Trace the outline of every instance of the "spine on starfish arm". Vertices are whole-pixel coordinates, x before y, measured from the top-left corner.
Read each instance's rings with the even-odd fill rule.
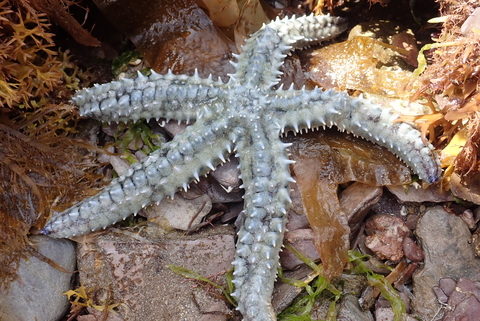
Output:
[[[438,181],[441,175],[441,169],[439,159],[432,145],[423,143],[420,131],[409,124],[395,121],[399,116],[391,112],[390,108],[385,108],[362,97],[352,98],[345,93],[331,90],[323,91],[317,88],[311,91],[296,91],[292,90],[284,92],[282,99],[277,95],[277,107],[284,105],[285,113],[278,125],[281,131],[290,130],[297,132],[302,128],[312,128],[336,126],[339,130],[348,132],[371,141],[386,148],[396,155],[403,161],[423,180],[428,183],[434,183]]]
[[[131,215],[136,213],[149,204],[158,203],[166,196],[173,197],[179,188],[187,189],[190,182],[196,180],[201,176],[212,170],[219,164],[225,162],[225,158],[231,153],[232,145],[227,135],[222,135],[227,128],[227,124],[210,128],[205,130],[201,130],[201,122],[198,122],[186,129],[184,133],[176,136],[172,141],[165,144],[141,162],[133,164],[129,169],[98,194],[79,203],[61,213],[54,215],[44,228],[41,233],[57,238],[69,237],[86,234],[99,229],[104,228]],[[213,137],[218,137],[216,143],[224,148],[214,149],[211,145],[209,139]]]
[[[72,99],[73,103],[79,107],[80,116],[92,117],[102,121],[110,122],[127,121],[143,119],[156,119],[163,118],[189,122],[195,120],[197,116],[198,106],[204,104],[210,100],[214,101],[219,89],[224,85],[221,80],[215,81],[211,77],[205,78],[200,78],[196,69],[194,76],[180,75],[175,75],[170,71],[164,75],[159,74],[152,70],[148,77],[139,72],[137,78],[133,79],[127,78],[100,85],[78,91]]]

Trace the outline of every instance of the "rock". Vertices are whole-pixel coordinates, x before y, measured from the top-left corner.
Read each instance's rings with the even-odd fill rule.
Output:
[[[118,315],[112,313],[108,313],[106,317],[105,316],[103,311],[99,311],[93,308],[89,307],[88,306],[87,310],[89,314],[85,315],[81,315],[77,317],[76,321],[124,321],[124,319]]]
[[[346,294],[340,301],[336,307],[337,315],[337,321],[374,321],[373,316],[369,310],[363,311],[359,305],[357,297],[351,294]],[[325,320],[329,309],[331,304],[331,301],[323,299],[323,300],[316,301],[312,310],[311,316],[313,320]]]
[[[208,195],[203,195],[194,199],[185,199],[181,194],[177,193],[174,199],[164,198],[159,205],[155,205],[148,207],[145,211],[148,219],[152,222],[160,226],[164,229],[168,231],[173,229],[177,229],[186,231],[199,224],[205,216],[209,213],[212,208],[212,203]]]
[[[394,321],[394,313],[392,309],[393,308],[388,307],[384,308],[379,308],[375,310],[375,320],[378,321]],[[406,321],[417,321],[415,318],[408,314],[405,320]]]
[[[418,245],[411,237],[407,236],[406,236],[403,241],[402,247],[406,258],[414,262],[419,262],[423,261],[424,257],[423,251],[421,249]]]
[[[167,122],[165,122],[162,127],[166,130],[165,131],[173,137],[184,132],[187,126],[188,125],[184,122],[181,122],[173,120]]]
[[[231,191],[227,191],[228,187],[223,186],[216,180],[212,177],[208,176],[210,177],[204,178],[200,178],[200,182],[197,185],[200,190],[208,195],[211,199],[213,203],[226,203],[239,202],[243,201],[243,196],[244,192],[243,188],[237,191],[234,191],[235,189]]]
[[[363,311],[360,306],[358,302],[358,298],[350,294],[346,294],[341,300],[338,306],[337,321],[374,321],[373,317],[370,311]]]
[[[153,224],[137,233],[128,231],[101,233],[93,233],[84,237],[79,245],[78,256],[81,283],[88,289],[97,289],[93,301],[98,304],[109,295],[112,303],[121,303],[118,309],[119,315],[125,320],[140,320],[144,321],[163,320],[226,320],[227,316],[232,317],[233,313],[223,300],[219,299],[221,292],[211,286],[199,286],[196,281],[189,281],[184,277],[173,272],[167,265],[181,266],[209,278],[215,283],[225,286],[225,278],[224,273],[230,270],[235,251],[234,230],[227,226],[218,227],[187,236],[182,233],[174,232],[164,235]]]
[[[313,261],[319,260],[320,256],[314,243],[314,233],[312,229],[300,229],[292,231],[286,231],[284,239],[286,240],[296,249],[305,256]],[[295,254],[291,252],[286,249],[280,252],[280,260],[282,268],[286,270],[292,270],[303,263]]]
[[[388,190],[398,198],[402,202],[415,202],[419,203],[426,202],[439,202],[454,201],[454,197],[450,193],[446,192],[441,193],[438,186],[434,185],[430,185],[428,188],[424,189],[420,186],[417,187],[411,186],[407,189],[402,185],[395,186],[387,186]]]
[[[419,219],[416,232],[418,241],[422,248],[425,256],[424,265],[413,277],[413,288],[414,298],[412,301],[412,311],[420,318],[426,320],[438,320],[442,318],[442,313],[436,314],[442,308],[435,295],[433,287],[437,285],[442,278],[451,278],[455,279],[466,278],[473,280],[480,280],[480,261],[475,257],[470,244],[469,244],[471,236],[469,229],[462,219],[445,211],[442,207],[435,207],[427,210],[425,214]]]
[[[469,176],[461,178],[458,174],[454,173],[451,175],[451,179],[450,184],[451,191],[455,196],[466,200],[476,204],[480,204],[480,173],[476,172],[472,177]]]
[[[120,156],[103,153],[103,154],[99,155],[98,160],[99,162],[104,163],[110,163],[117,174],[120,175],[130,167],[131,165],[128,161],[124,159]],[[110,146],[105,150],[110,153],[115,153],[115,149],[113,146]]]
[[[467,209],[463,211],[459,216],[467,225],[470,230],[473,231],[476,229],[476,224],[477,222],[472,211],[469,209]]]
[[[275,285],[272,297],[272,305],[274,309],[275,313],[279,313],[289,306],[293,301],[300,293],[304,291],[304,288],[285,283],[280,279],[275,283]],[[283,278],[291,279],[300,280],[306,283],[310,282],[319,275],[309,267],[305,265],[294,271],[288,271],[283,274]]]
[[[398,217],[391,215],[374,215],[366,221],[365,229],[368,235],[365,240],[366,247],[373,251],[380,259],[387,259],[393,261],[398,261],[404,256],[403,247],[403,240],[410,232],[410,231],[403,221]]]
[[[340,205],[344,211],[345,214],[348,218],[349,225],[351,229],[351,235],[356,235],[356,233],[362,224],[365,217],[373,206],[379,201],[382,195],[383,191],[381,187],[364,184],[356,182],[343,191],[339,197]]]
[[[239,178],[240,174],[238,157],[231,157],[230,160],[220,166],[218,166],[215,170],[210,173],[211,176],[217,180],[217,181],[223,188],[227,193],[234,192],[238,192],[241,190],[239,187],[242,183],[241,179]]]
[[[467,279],[459,279],[456,285],[455,290],[450,296],[448,301],[448,305],[455,308],[451,311],[447,311],[444,319],[445,321],[464,320],[474,320],[478,319],[480,312],[480,301],[479,303],[480,289],[479,282],[473,282]]]
[[[286,226],[286,230],[291,231],[298,229],[302,229],[310,227],[307,217],[304,212],[303,203],[301,192],[297,183],[290,183],[290,197],[292,200],[292,205],[288,212],[288,218]]]
[[[9,284],[9,289],[0,288],[0,320],[5,321],[28,321],[35,320],[42,321],[59,320],[68,311],[69,303],[66,296],[61,293],[71,289],[71,285],[72,273],[65,273],[38,259],[30,255],[27,260],[21,260],[19,264],[18,275],[17,279]],[[73,242],[65,239],[55,239],[44,236],[31,236],[30,239],[35,249],[44,256],[52,260],[59,266],[68,271],[74,271],[76,263],[75,252],[75,247]]]

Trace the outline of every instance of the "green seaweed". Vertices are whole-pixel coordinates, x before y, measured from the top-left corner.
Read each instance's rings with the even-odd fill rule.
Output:
[[[207,278],[202,276],[198,273],[180,266],[174,265],[167,265],[167,267],[177,274],[183,277],[188,279],[192,279],[203,282],[207,283],[222,291],[223,294],[228,301],[230,303],[234,306],[237,306],[235,299],[231,295],[233,288],[233,283],[231,283],[231,275],[227,278],[227,285],[228,289],[227,290],[223,287],[211,281]],[[228,282],[229,277],[230,278],[230,282]]]
[[[122,73],[127,71],[129,67],[130,64],[135,61],[142,58],[141,54],[137,51],[126,51],[121,54],[117,57],[113,59],[111,68],[113,76],[116,78]]]
[[[367,276],[367,280],[370,285],[378,288],[383,297],[390,301],[394,314],[394,321],[403,321],[407,319],[406,308],[404,303],[401,299],[399,294],[384,276],[375,273],[371,270],[367,268],[364,262],[364,259],[369,257],[368,255],[364,255],[357,251],[351,250],[349,253],[349,262],[355,266],[350,270],[354,274],[364,274]]]
[[[328,321],[336,321],[336,302],[341,298],[341,292],[332,285],[323,275],[323,265],[318,265],[313,261],[306,257],[290,244],[285,242],[286,249],[293,253],[301,260],[316,272],[319,275],[309,283],[300,280],[292,279],[283,277],[283,271],[279,269],[279,278],[284,282],[293,286],[305,288],[306,294],[280,313],[277,315],[279,321],[308,321],[312,319],[310,315],[315,303],[321,295],[328,296],[324,290],[329,291],[332,297],[328,298],[332,301],[329,308],[326,319]]]

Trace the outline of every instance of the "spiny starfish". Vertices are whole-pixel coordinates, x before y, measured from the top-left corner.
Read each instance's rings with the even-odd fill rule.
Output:
[[[284,132],[335,126],[384,146],[397,155],[418,174],[420,178],[430,183],[437,182],[441,172],[437,158],[432,146],[423,144],[419,131],[407,124],[391,122],[397,117],[389,111],[362,98],[350,98],[346,93],[317,90],[271,89],[278,83],[279,69],[289,51],[332,38],[346,29],[344,19],[327,16],[305,16],[297,18],[278,19],[264,26],[247,41],[240,55],[235,55],[237,62],[231,62],[236,70],[227,83],[200,78],[196,72],[194,76],[168,74],[161,75],[154,72],[148,77],[139,74],[135,80],[125,79],[79,91],[72,100],[79,106],[82,115],[110,122],[165,118],[188,122],[195,120],[194,124],[139,163],[135,164],[96,196],[92,197],[53,217],[44,228],[43,233],[55,237],[70,237],[103,228],[132,214],[152,203],[158,203],[166,196],[173,197],[179,188],[187,189],[190,182],[197,180],[223,162],[234,152],[240,161],[240,169],[245,191],[244,220],[238,235],[236,258],[233,263],[235,291],[233,295],[238,299],[238,308],[246,320],[276,320],[270,301],[279,261],[279,253],[285,229],[286,214],[290,204],[289,183],[294,181],[290,175],[287,147],[278,137]]]

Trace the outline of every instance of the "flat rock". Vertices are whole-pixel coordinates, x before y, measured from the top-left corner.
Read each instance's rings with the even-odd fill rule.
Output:
[[[349,225],[351,229],[351,232],[354,236],[363,222],[365,217],[371,209],[381,198],[383,191],[382,187],[368,185],[363,183],[355,182],[343,191],[342,192],[339,197],[340,205],[348,218]]]
[[[193,199],[186,199],[179,193],[177,193],[174,199],[168,198],[164,198],[159,205],[154,204],[145,210],[147,216],[150,221],[160,226],[167,231],[174,229],[184,230],[188,230],[201,222],[204,217],[209,213],[212,208],[212,203],[208,195],[203,195]]]
[[[172,265],[181,266],[205,277],[210,277],[213,282],[225,286],[225,278],[224,273],[230,270],[235,251],[234,234],[233,230],[227,226],[218,227],[187,236],[182,233],[174,232],[164,235],[154,226],[149,226],[138,233],[122,230],[91,234],[80,239],[78,257],[81,283],[88,289],[100,289],[95,292],[94,300],[99,303],[109,295],[111,303],[121,303],[118,309],[119,315],[125,320],[151,321],[156,320],[203,320],[222,321],[234,314],[224,301],[220,299],[221,293],[210,285],[208,289],[175,273],[167,266]]]
[[[68,311],[69,303],[66,296],[61,294],[69,290],[71,286],[72,273],[65,273],[40,260],[32,256],[25,260],[21,260],[19,264],[18,275],[17,279],[9,284],[9,289],[0,288],[0,320],[5,321],[29,321],[33,320],[42,321],[59,320]],[[58,265],[68,271],[74,271],[76,263],[75,252],[75,247],[73,242],[65,239],[55,239],[44,236],[31,236],[30,239],[34,247],[38,252],[52,260]]]
[[[288,219],[286,225],[286,230],[293,231],[299,229],[309,228],[310,225],[306,216],[304,212],[303,203],[301,192],[297,183],[290,183],[290,196],[292,200],[292,205],[288,212]]]
[[[368,236],[366,237],[365,242],[366,247],[373,251],[377,257],[383,260],[386,259],[393,261],[398,261],[404,256],[403,247],[403,239],[411,232],[405,224],[402,219],[392,215],[388,215],[376,214],[368,219],[365,225],[365,230]]]
[[[451,191],[455,196],[471,202],[476,204],[480,204],[480,173],[475,173],[471,178],[470,176],[462,178],[454,172],[451,176],[450,187]]]
[[[428,188],[424,189],[421,187],[417,187],[411,186],[407,189],[402,185],[395,186],[387,186],[388,190],[398,198],[402,202],[415,202],[419,203],[426,202],[441,202],[454,201],[454,198],[452,194],[448,192],[441,192],[438,186],[434,185],[430,185]]]
[[[338,307],[337,321],[374,321],[373,316],[369,310],[365,311],[362,310],[358,302],[358,298],[351,294],[346,294],[341,300]]]
[[[296,249],[306,257],[313,261],[319,260],[320,256],[316,247],[314,243],[314,233],[312,229],[308,228],[309,229],[300,229],[292,231],[287,231],[284,238]],[[280,253],[280,259],[281,265],[284,270],[293,270],[300,265],[305,263],[295,254],[284,248]]]
[[[220,166],[218,166],[215,170],[211,172],[211,176],[217,180],[217,181],[223,188],[227,193],[234,192],[238,192],[241,190],[239,187],[242,183],[240,176],[239,163],[238,158],[232,156],[228,161]]]
[[[416,233],[419,243],[424,251],[425,257],[424,266],[413,277],[413,292],[415,297],[412,301],[412,311],[419,317],[424,320],[438,320],[442,318],[442,313],[437,313],[442,308],[433,291],[433,287],[438,285],[440,279],[445,278],[450,278],[455,279],[466,278],[475,281],[480,280],[480,260],[474,256],[473,249],[469,243],[471,239],[471,234],[467,226],[462,219],[445,211],[442,207],[435,207],[427,210],[425,214],[418,220]]]
[[[474,321],[478,320],[480,313],[480,282],[473,282],[467,279],[461,279],[456,282],[452,279],[441,279],[438,286],[434,290],[437,296],[438,300],[446,305],[444,321],[455,321],[459,320],[466,321],[470,320]]]
[[[384,308],[379,308],[375,310],[375,320],[378,321],[394,321],[394,313],[392,308],[390,307],[382,307]],[[405,321],[415,321],[418,320],[410,315],[406,315],[406,317]]]

